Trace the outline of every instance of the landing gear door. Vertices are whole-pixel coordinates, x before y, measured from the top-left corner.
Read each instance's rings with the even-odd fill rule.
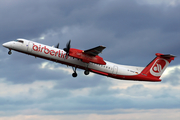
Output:
[[[29,41],[27,51],[30,52],[32,51],[33,44],[34,43],[30,42]]]
[[[117,75],[118,69],[118,68],[119,67],[115,66],[114,65],[112,73],[113,75]]]

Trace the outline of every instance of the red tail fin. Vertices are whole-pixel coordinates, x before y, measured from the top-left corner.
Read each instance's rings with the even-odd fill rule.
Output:
[[[170,63],[173,59],[174,61],[175,56],[174,55],[166,54],[156,53],[156,55],[157,57],[153,60],[145,67],[141,73],[142,74],[148,77],[154,78],[154,77],[159,79],[162,74],[167,67]]]

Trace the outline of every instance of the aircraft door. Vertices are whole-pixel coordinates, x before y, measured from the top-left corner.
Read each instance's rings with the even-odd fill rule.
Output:
[[[30,52],[32,51],[33,44],[34,43],[30,42],[29,41],[27,51]]]
[[[118,68],[119,67],[115,66],[114,65],[112,73],[113,75],[117,75],[118,69]]]

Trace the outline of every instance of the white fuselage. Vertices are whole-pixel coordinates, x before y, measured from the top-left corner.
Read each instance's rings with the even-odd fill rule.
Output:
[[[18,41],[11,41],[3,44],[3,46],[9,48],[10,50],[14,50],[20,52],[42,58],[56,62],[68,65],[76,68],[85,69],[89,68],[89,71],[107,76],[120,79],[126,79],[126,76],[135,76],[139,74],[145,68],[143,67],[139,67],[131,66],[121,65],[106,61],[106,65],[102,65],[93,63],[92,62],[88,63],[82,62],[80,59],[74,58],[70,56],[66,57],[66,53],[64,50],[49,46],[35,42],[23,39],[18,39]]]

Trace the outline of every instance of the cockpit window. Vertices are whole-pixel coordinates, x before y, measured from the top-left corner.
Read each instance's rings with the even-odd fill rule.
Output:
[[[17,42],[24,43],[24,41],[20,40],[14,40]]]

